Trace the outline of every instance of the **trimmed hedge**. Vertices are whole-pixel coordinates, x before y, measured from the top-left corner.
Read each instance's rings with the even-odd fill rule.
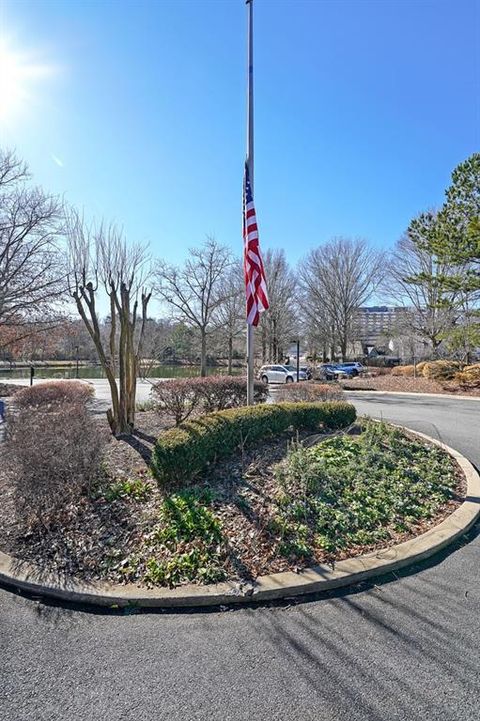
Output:
[[[159,481],[173,483],[185,482],[192,479],[212,462],[222,457],[229,455],[242,446],[256,441],[262,438],[284,432],[291,428],[295,430],[305,429],[315,431],[321,428],[332,430],[346,427],[356,420],[356,412],[354,406],[343,402],[326,402],[321,404],[317,403],[282,403],[236,408],[209,414],[184,423],[180,426],[164,432],[157,440],[152,455],[152,469],[155,476]]]

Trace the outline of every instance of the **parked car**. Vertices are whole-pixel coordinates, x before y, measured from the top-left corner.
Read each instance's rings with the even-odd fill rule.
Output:
[[[339,368],[337,364],[324,364],[319,367],[319,375],[321,379],[328,380],[337,380],[340,378],[345,378],[350,376],[347,371],[341,368]]]
[[[289,383],[297,381],[297,370],[294,366],[274,365],[263,365],[258,374],[259,379],[266,383]],[[308,380],[305,371],[300,370],[299,375],[299,380]]]
[[[356,377],[362,372],[366,370],[362,364],[358,362],[347,362],[343,363],[337,364],[337,368],[342,370],[350,377]]]

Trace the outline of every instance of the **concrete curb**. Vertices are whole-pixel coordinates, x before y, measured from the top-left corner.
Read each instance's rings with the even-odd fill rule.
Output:
[[[465,401],[475,401],[480,402],[480,396],[472,396],[452,394],[428,393],[423,393],[399,391],[389,391],[370,389],[356,389],[342,388],[346,394],[351,393],[357,393],[366,394],[370,393],[376,395],[393,395],[415,397],[444,398]]]
[[[293,597],[352,585],[364,580],[390,572],[430,557],[466,533],[480,516],[480,476],[470,462],[455,450],[424,434],[404,428],[408,432],[442,448],[455,459],[465,474],[467,485],[466,501],[440,524],[421,535],[398,545],[339,562],[333,567],[323,564],[298,572],[284,572],[259,577],[254,584],[241,585],[229,582],[208,586],[187,585],[172,589],[163,588],[145,589],[133,585],[117,586],[105,583],[68,582],[54,574],[44,572],[39,568],[0,552],[0,581],[8,586],[41,596],[73,602],[106,607],[121,607],[130,606],[143,607],[188,608],[260,602]]]

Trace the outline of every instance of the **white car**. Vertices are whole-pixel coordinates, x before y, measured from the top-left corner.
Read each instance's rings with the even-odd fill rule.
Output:
[[[297,370],[295,366],[275,365],[263,365],[260,370],[258,376],[264,383],[289,383],[297,381]],[[299,373],[299,380],[307,380],[307,372],[300,370]]]

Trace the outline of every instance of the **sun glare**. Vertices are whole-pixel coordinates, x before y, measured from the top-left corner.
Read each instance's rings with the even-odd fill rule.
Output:
[[[11,120],[26,110],[28,103],[32,101],[35,96],[37,81],[45,78],[51,75],[53,71],[51,67],[34,62],[33,58],[26,54],[17,52],[8,47],[6,43],[0,40],[0,121]]]

